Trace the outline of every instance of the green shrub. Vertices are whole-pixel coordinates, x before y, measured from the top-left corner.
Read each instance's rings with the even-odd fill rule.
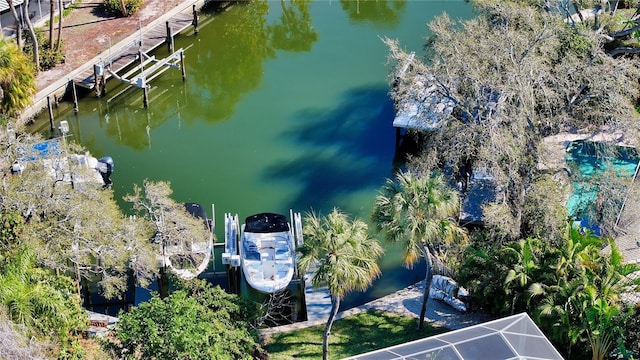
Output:
[[[144,4],[144,0],[104,0],[104,5],[107,12],[119,16],[130,16],[136,13]],[[126,12],[122,11],[121,3],[124,2]]]
[[[58,50],[54,49],[50,43],[42,28],[36,28],[35,31],[39,47],[39,53],[40,67],[39,71],[46,71],[65,61],[64,43],[64,39],[61,40],[60,47]],[[25,33],[25,45],[24,50],[31,58],[33,55],[33,43],[30,36]],[[56,39],[55,38],[53,46],[55,46]]]

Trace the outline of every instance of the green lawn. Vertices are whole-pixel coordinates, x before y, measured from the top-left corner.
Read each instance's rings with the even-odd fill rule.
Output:
[[[334,322],[329,340],[329,351],[330,359],[340,359],[351,356],[422,338],[449,331],[449,328],[435,327],[425,324],[425,329],[419,333],[417,329],[417,319],[402,316],[379,311],[370,311],[339,320]],[[279,333],[267,336],[265,348],[269,354],[269,360],[286,359],[321,359],[324,325],[294,331]]]

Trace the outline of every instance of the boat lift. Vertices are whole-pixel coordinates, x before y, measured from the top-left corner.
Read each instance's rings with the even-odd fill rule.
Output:
[[[184,49],[181,48],[174,52],[166,58],[159,60],[152,56],[146,55],[140,48],[139,52],[140,64],[136,66],[123,75],[119,75],[115,72],[111,70],[110,64],[106,62],[100,65],[103,69],[98,69],[99,73],[106,71],[114,78],[128,85],[127,87],[119,92],[109,99],[110,101],[128,90],[129,87],[134,86],[143,89],[144,95],[143,102],[146,109],[148,106],[148,91],[150,87],[150,82],[157,77],[169,69],[181,69],[183,82],[186,78],[184,62]],[[153,65],[145,69],[149,64]]]
[[[239,223],[237,214],[232,216],[230,213],[225,213],[225,233],[224,252],[222,255],[222,264],[229,265],[234,268],[238,268],[241,264],[238,246],[239,234]]]
[[[296,239],[296,246],[301,246],[303,243],[303,231],[301,215],[299,212],[295,213],[291,210],[290,211],[290,216],[292,223],[293,221],[293,225],[292,232],[294,228],[295,229],[294,234],[293,232],[294,237],[292,237]]]

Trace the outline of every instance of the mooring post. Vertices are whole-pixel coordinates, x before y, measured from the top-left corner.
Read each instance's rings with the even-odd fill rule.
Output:
[[[100,84],[101,82],[101,94],[102,96],[106,95],[107,92],[106,87],[106,78],[103,69],[102,73],[101,78]]]
[[[50,129],[52,133],[55,131],[54,120],[53,111],[50,96],[49,94],[47,97],[47,102],[49,115],[50,125]]]
[[[198,15],[195,4],[193,4],[193,19],[192,24],[194,28],[194,34],[198,34]]]
[[[180,52],[180,62],[182,77],[183,83],[186,79],[186,72],[184,58],[184,50],[181,49]]]
[[[139,49],[140,69],[140,74],[137,80],[137,86],[143,89],[143,104],[144,108],[148,108],[148,87],[146,83],[146,76],[145,74],[143,65],[144,65],[143,53],[142,48]]]
[[[169,21],[167,21],[166,24],[166,30],[167,34],[166,41],[168,45],[168,49],[170,53],[173,53],[174,49],[174,41],[172,31],[172,29],[169,23]]]
[[[143,104],[144,108],[148,108],[148,86],[144,85],[146,86],[143,86]]]
[[[96,98],[100,96],[99,85],[100,77],[99,71],[100,73],[99,64],[94,64],[94,85]]]
[[[76,83],[72,80],[70,80],[70,83],[72,91],[72,95],[74,107],[74,112],[77,113],[78,113],[79,110],[78,105],[78,99],[75,84]]]

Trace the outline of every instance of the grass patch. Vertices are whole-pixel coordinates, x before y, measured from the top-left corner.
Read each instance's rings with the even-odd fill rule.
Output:
[[[434,327],[426,323],[422,331],[417,330],[417,319],[375,310],[372,310],[342,319],[334,322],[329,339],[329,359],[339,359],[443,333],[450,330],[442,327]],[[320,325],[303,329],[265,336],[265,347],[269,355],[269,360],[288,359],[317,359],[322,358],[322,346],[324,325]]]

